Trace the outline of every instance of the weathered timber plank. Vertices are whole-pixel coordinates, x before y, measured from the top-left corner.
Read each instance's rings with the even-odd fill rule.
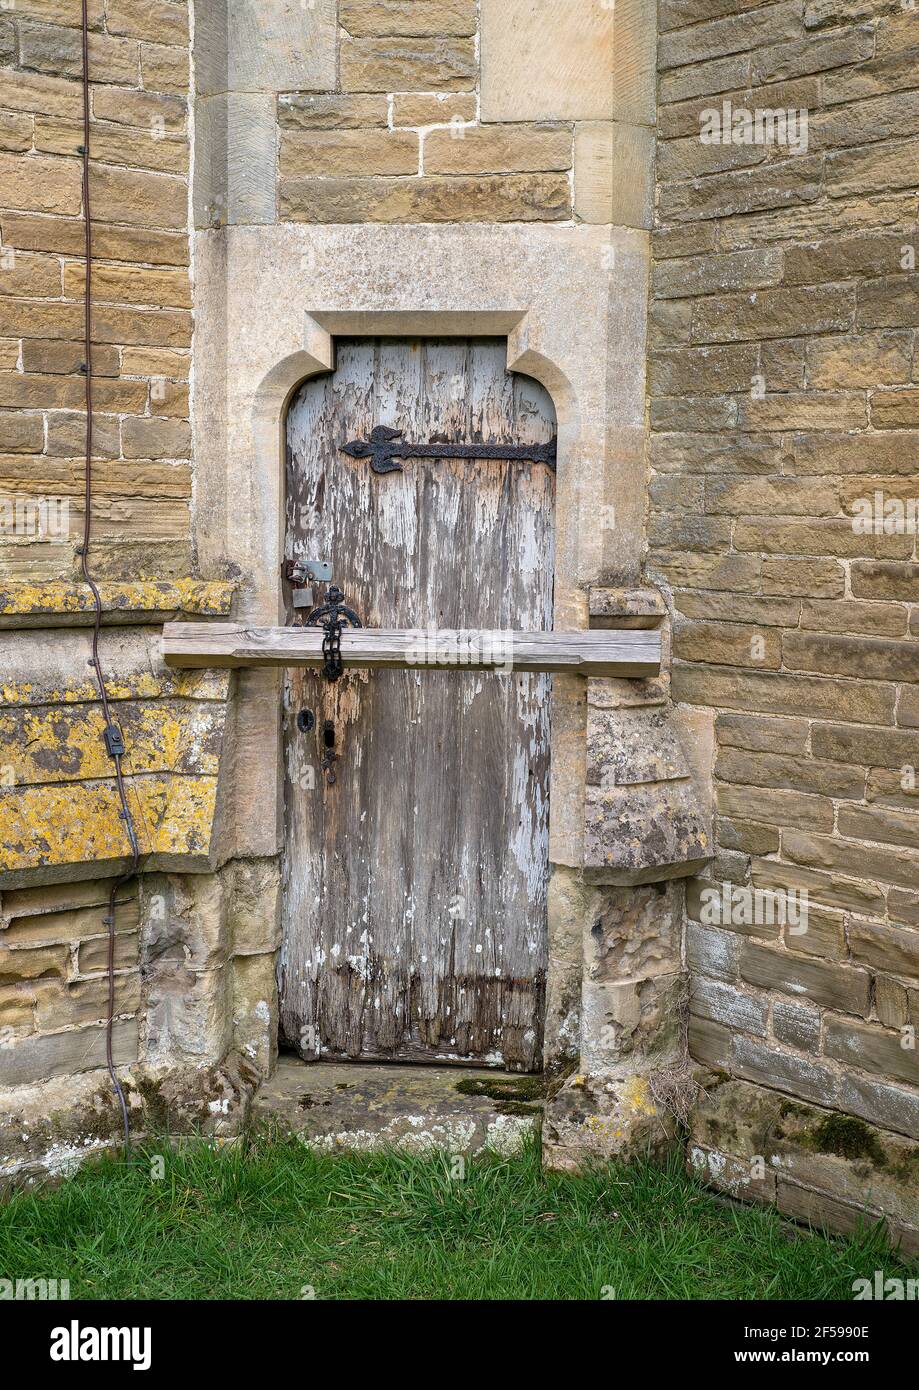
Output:
[[[642,677],[659,674],[661,659],[661,635],[655,631],[601,630],[570,632],[517,632],[355,629],[342,632],[341,649],[343,666],[356,669],[505,670],[573,673],[588,676]],[[243,667],[248,666],[321,667],[323,634],[320,629],[245,626],[236,624],[171,623],[164,626],[163,655],[169,667]]]

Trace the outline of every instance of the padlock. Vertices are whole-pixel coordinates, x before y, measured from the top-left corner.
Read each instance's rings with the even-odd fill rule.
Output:
[[[295,610],[305,609],[309,610],[314,607],[314,593],[312,587],[304,587],[293,589],[293,605]]]

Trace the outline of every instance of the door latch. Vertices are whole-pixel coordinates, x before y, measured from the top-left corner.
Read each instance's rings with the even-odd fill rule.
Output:
[[[344,670],[341,658],[341,634],[344,626],[359,627],[364,626],[355,610],[345,605],[343,592],[334,584],[329,587],[326,603],[310,612],[305,626],[321,626],[325,632],[322,648],[324,660],[323,674],[329,682],[336,682]]]
[[[293,592],[292,597],[294,610],[312,610],[315,604],[314,584],[330,582],[332,575],[331,564],[316,560],[303,560],[295,558],[285,561],[284,576],[292,586]]]

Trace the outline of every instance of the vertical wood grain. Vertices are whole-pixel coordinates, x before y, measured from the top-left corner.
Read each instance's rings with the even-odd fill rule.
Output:
[[[287,672],[284,709],[287,815],[284,926],[280,971],[281,1042],[312,1056],[304,1027],[318,1026],[324,1056],[431,1061],[473,1060],[530,1071],[541,1067],[548,861],[548,676],[419,670],[346,673],[335,686],[302,669]],[[550,630],[554,557],[554,475],[544,466],[488,460],[404,460],[404,472],[374,476],[367,462],[340,453],[340,445],[386,423],[414,442],[546,442],[556,431],[552,402],[537,382],[507,374],[504,340],[339,340],[335,373],[303,385],[288,418],[287,554],[325,560],[368,627]],[[335,787],[325,786],[320,769],[322,724],[334,720],[340,757]],[[309,736],[297,731],[296,714],[305,707],[315,711],[317,729]]]

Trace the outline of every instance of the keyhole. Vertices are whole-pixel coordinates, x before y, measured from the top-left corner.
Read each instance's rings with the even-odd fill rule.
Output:
[[[325,752],[321,765],[326,774],[327,785],[332,786],[337,782],[334,766],[339,756],[335,751],[335,729],[332,720],[325,720],[323,726],[322,735]]]

